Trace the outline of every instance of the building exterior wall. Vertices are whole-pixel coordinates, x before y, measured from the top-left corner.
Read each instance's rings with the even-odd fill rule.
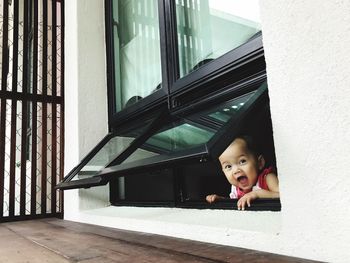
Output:
[[[349,191],[350,179],[347,168],[350,157],[350,92],[348,88],[350,63],[350,1],[273,1],[269,0],[261,2],[263,42],[266,56],[269,90],[271,102],[271,111],[276,149],[277,163],[279,171],[282,209],[284,242],[289,254],[329,261],[346,261],[349,256],[350,226],[349,220],[350,212],[348,208],[350,201]]]
[[[104,21],[104,8],[103,1],[89,0],[65,1],[66,23],[65,52],[66,56],[65,75],[66,86],[65,95],[65,143],[66,147],[65,158],[65,175],[74,167],[79,163],[79,161],[108,133],[107,108],[106,75]],[[99,191],[79,190],[65,191],[65,211],[68,218],[73,219],[76,215],[78,211],[97,206],[107,206],[109,194],[107,186],[102,187],[98,187]],[[78,197],[83,195],[83,199]]]
[[[350,92],[348,88],[350,60],[350,3],[346,1],[281,1],[266,0],[260,1],[263,37],[266,58],[272,119],[280,184],[282,212],[248,212],[236,211],[154,208],[105,207],[107,203],[108,189],[88,189],[82,194],[77,190],[65,190],[65,219],[147,232],[254,249],[293,256],[333,262],[346,262],[349,257],[350,229],[349,193],[350,178],[347,174],[347,162],[350,156],[350,114]],[[81,0],[66,2],[66,141],[65,164],[67,172],[100,140],[107,131],[106,80],[105,68],[104,23],[103,1]]]

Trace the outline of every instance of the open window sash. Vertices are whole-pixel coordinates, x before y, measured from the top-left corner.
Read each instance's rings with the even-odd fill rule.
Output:
[[[122,134],[108,134],[82,161],[79,165],[72,170],[56,188],[62,189],[85,188],[107,184],[111,179],[122,176],[127,176],[141,172],[155,170],[181,163],[200,163],[216,159],[242,130],[248,122],[254,111],[267,103],[268,99],[266,82],[260,83],[257,89],[219,104],[211,108],[186,117],[176,116],[171,116],[165,111],[156,118],[145,128]]]
[[[64,189],[87,188],[89,187],[103,185],[107,183],[100,176],[96,176],[99,171],[110,165],[115,165],[122,162],[134,149],[148,137],[148,134],[154,132],[154,130],[158,128],[159,124],[165,117],[167,111],[161,111],[161,113],[149,120],[146,120],[140,128],[140,126],[128,131],[120,133],[109,133],[86,155],[78,165],[71,170],[59,184],[57,184],[56,189]]]
[[[207,133],[205,137],[200,130],[195,133],[199,134],[201,143],[195,143],[178,146],[175,139],[163,144],[162,149],[151,151],[155,155],[143,156],[141,153],[150,151],[152,144],[152,138],[155,142],[155,137],[159,137],[166,132],[169,132],[173,129],[162,129],[151,136],[132,154],[121,164],[104,168],[98,174],[104,181],[108,181],[113,178],[121,176],[127,176],[148,170],[155,170],[175,165],[180,163],[200,163],[216,159],[232,141],[236,136],[240,134],[254,112],[268,102],[267,86],[265,81],[259,88],[254,91],[214,107],[214,110],[205,111],[195,116],[198,118],[205,119],[211,118],[215,125],[207,125],[206,130],[203,126],[203,122],[197,125],[198,129],[204,129]],[[173,130],[185,124],[190,125],[194,125],[195,117],[189,121],[185,117],[179,126],[175,124]],[[186,133],[182,134],[186,139]]]

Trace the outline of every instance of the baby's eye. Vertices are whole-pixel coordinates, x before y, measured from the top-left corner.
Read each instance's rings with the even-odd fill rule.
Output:
[[[246,159],[242,159],[239,161],[239,165],[242,165],[246,163],[248,161]]]
[[[230,165],[225,165],[224,168],[224,170],[230,170],[232,166]]]

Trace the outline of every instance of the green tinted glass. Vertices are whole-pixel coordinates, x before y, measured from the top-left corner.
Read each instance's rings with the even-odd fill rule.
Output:
[[[189,148],[205,143],[212,137],[214,133],[210,131],[197,127],[187,123],[185,123],[180,125],[156,134],[150,138],[146,141],[146,145],[154,146],[163,150],[170,151],[174,151],[181,150]]]
[[[249,93],[242,96],[229,101],[214,108],[205,113],[205,115],[215,119],[219,121],[224,122],[226,123],[232,116],[238,113],[238,112],[250,98],[254,95],[255,91],[250,93]]]
[[[161,71],[160,48],[159,26],[158,15],[158,0],[113,0],[113,15],[114,63],[116,91],[115,93],[116,105],[116,111],[119,111],[130,106],[145,97],[151,94],[161,88]]]
[[[142,159],[155,156],[162,154],[167,154],[182,150],[190,149],[203,144],[209,141],[215,133],[215,132],[207,128],[202,127],[193,125],[188,123],[177,123],[172,127],[158,132],[149,138],[144,144],[125,160],[125,163]]]
[[[106,167],[106,165],[117,157],[122,151],[126,149],[135,138],[129,137],[123,137],[115,136],[110,139],[97,153],[71,180],[78,180],[87,178],[95,175],[101,170]]]
[[[177,29],[178,37],[179,64],[181,77],[233,49],[245,43],[255,34],[261,30],[259,12],[259,0],[253,0],[176,0]]]

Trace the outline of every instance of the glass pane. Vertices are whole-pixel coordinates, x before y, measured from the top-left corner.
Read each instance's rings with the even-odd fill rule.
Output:
[[[229,101],[223,104],[221,104],[215,108],[205,113],[204,115],[208,116],[222,122],[226,123],[233,115],[237,114],[237,113],[246,102],[253,96],[256,91],[249,93],[242,96]]]
[[[118,182],[117,195],[119,201],[140,202],[149,202],[174,201],[174,187],[173,174],[171,170],[167,169],[165,170],[161,170],[154,173],[148,171],[143,173],[132,175],[134,176],[119,177]]]
[[[216,132],[204,127],[196,126],[192,124],[184,122],[180,122],[178,123],[174,123],[172,127],[169,127],[158,132],[149,138],[144,144],[125,160],[125,163],[142,159],[155,156],[160,154],[164,155],[182,150],[193,148],[197,146],[201,145],[209,141]]]
[[[116,112],[131,105],[154,92],[161,87],[161,72],[160,49],[160,44],[157,0],[113,0],[114,37],[114,41],[116,93]]]
[[[258,0],[196,0],[176,0],[177,24],[179,57],[180,63],[180,73],[181,77],[216,58],[248,41],[252,36],[261,30],[260,23]]]
[[[107,164],[116,158],[121,152],[127,148],[134,139],[130,137],[123,137],[115,136],[110,139],[98,152],[78,173],[72,180],[76,180],[83,179],[96,175],[101,169],[105,168]]]

